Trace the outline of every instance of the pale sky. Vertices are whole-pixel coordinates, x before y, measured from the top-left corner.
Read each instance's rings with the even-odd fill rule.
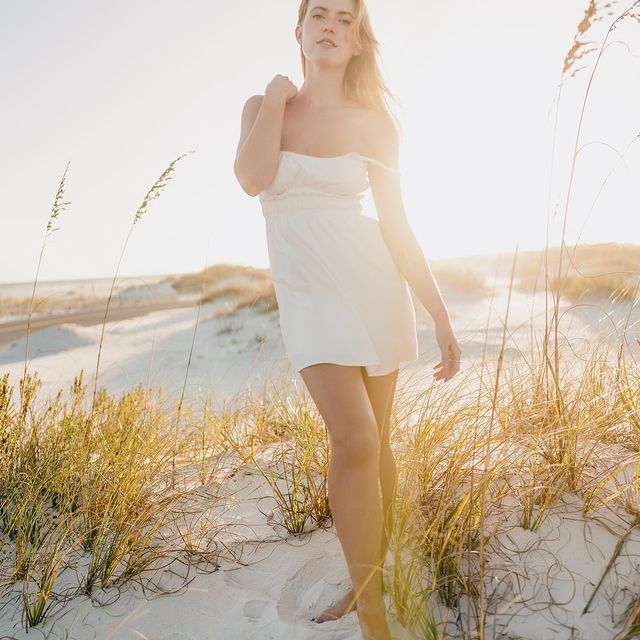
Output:
[[[196,151],[180,161],[161,198],[154,200],[132,235],[120,271],[121,276],[190,272],[218,262],[269,267],[264,222],[258,198],[245,195],[232,172],[243,104],[252,94],[260,94],[276,73],[287,75],[300,88],[303,79],[294,31],[298,0],[259,0],[225,1],[113,0],[109,2],[0,0],[0,143],[0,282],[32,281],[58,184],[69,160],[65,199],[72,202],[57,221],[59,229],[47,241],[39,279],[45,280],[112,276],[135,212],[148,189],[172,160],[191,149]],[[393,0],[368,0],[367,4],[380,49],[384,78],[402,105],[391,104],[404,126],[399,160],[406,216],[428,260],[441,258],[543,246],[549,198],[550,168],[556,94],[563,62],[588,0]],[[568,240],[588,243],[616,241],[640,244],[640,138],[620,161],[619,156],[640,130],[640,23],[629,21],[617,30],[596,74],[588,101],[569,214]],[[551,206],[558,210],[551,240],[557,245],[578,115],[590,67],[568,82],[561,103]],[[368,215],[376,215],[370,193],[365,203]],[[603,181],[613,169],[593,209],[589,211]],[[613,3],[619,13],[633,3]]]

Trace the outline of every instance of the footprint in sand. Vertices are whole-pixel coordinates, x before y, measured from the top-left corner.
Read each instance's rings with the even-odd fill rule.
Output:
[[[249,600],[244,604],[243,611],[243,615],[249,620],[253,622],[257,621],[263,618],[268,607],[273,604],[270,600],[254,599],[253,600]]]
[[[351,586],[351,582],[346,570],[326,554],[308,559],[289,580],[282,590],[278,599],[277,613],[280,620],[306,631],[312,629],[320,637],[328,633],[332,640],[357,640],[361,637],[356,613],[352,612],[337,620],[331,620],[321,623],[316,623],[312,619],[324,609],[347,593]],[[394,640],[408,640],[412,636],[396,621],[389,618],[389,627]],[[390,598],[387,594],[386,603],[389,608]]]
[[[354,632],[358,627],[356,614],[353,612],[338,620],[319,623],[310,620],[328,606],[347,592],[350,587],[350,582],[343,572],[331,571],[329,576],[326,570],[331,566],[324,555],[311,558],[300,567],[283,588],[277,606],[277,612],[280,619],[292,625],[300,624],[313,627],[317,632],[326,631],[331,632],[336,640],[352,638]]]
[[[268,595],[263,590],[274,582],[272,572],[251,567],[241,567],[239,568],[226,570],[224,574],[224,581],[226,585],[235,589],[245,592],[249,592],[255,595]]]

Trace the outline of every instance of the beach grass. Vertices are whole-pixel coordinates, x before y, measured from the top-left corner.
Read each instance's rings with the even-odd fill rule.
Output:
[[[2,564],[3,597],[20,594],[27,627],[43,623],[57,599],[55,587],[64,568],[74,567],[75,583],[65,593],[95,594],[152,573],[165,562],[216,561],[240,556],[241,539],[203,548],[205,533],[192,527],[193,519],[234,498],[221,490],[227,478],[240,472],[262,477],[274,500],[267,519],[283,537],[307,535],[332,523],[327,493],[328,444],[321,418],[307,394],[293,395],[268,384],[257,396],[241,396],[220,411],[184,404],[176,428],[177,405],[164,402],[162,393],[138,387],[117,398],[100,388],[92,410],[84,402],[87,389],[81,373],[67,392],[38,403],[38,376],[29,374],[22,384],[23,410],[13,405],[8,375],[0,383],[0,427],[1,529],[4,543],[15,551]],[[599,344],[578,368],[565,366],[559,380],[542,374],[547,366],[541,352],[529,354],[528,363],[514,362],[497,379],[497,363],[484,360],[481,375],[470,369],[457,384],[436,385],[417,376],[398,390],[392,421],[392,441],[399,473],[391,547],[392,563],[384,582],[398,620],[426,637],[441,638],[443,617],[472,637],[503,595],[490,579],[496,560],[508,552],[497,541],[505,532],[540,531],[548,517],[570,495],[582,503],[584,516],[603,513],[628,514],[628,526],[637,527],[640,508],[638,481],[640,438],[639,405],[640,369],[621,349],[612,363]],[[221,521],[208,529],[210,536],[224,540],[225,524]],[[206,504],[194,497],[198,488],[212,492]]]
[[[392,563],[385,568],[385,585],[395,617],[418,638],[492,638],[508,632],[509,609],[516,603],[520,615],[556,614],[571,603],[550,600],[524,569],[528,558],[545,551],[548,585],[557,558],[545,539],[554,520],[571,511],[584,522],[604,522],[619,542],[585,597],[584,612],[607,590],[620,606],[612,625],[620,639],[636,637],[640,624],[640,594],[619,581],[611,570],[640,521],[640,369],[625,321],[609,332],[610,342],[593,342],[577,355],[559,330],[560,299],[578,300],[587,295],[614,297],[630,313],[638,304],[638,248],[566,247],[563,236],[560,248],[513,256],[508,291],[540,291],[552,296],[553,310],[541,337],[521,359],[507,363],[509,305],[502,321],[504,330],[498,356],[484,355],[449,384],[434,384],[427,371],[399,384],[393,409],[391,442],[399,468],[390,551]],[[261,394],[240,396],[220,410],[192,406],[182,395],[178,403],[165,402],[162,391],[139,386],[118,397],[98,385],[98,359],[90,407],[82,370],[70,388],[40,402],[38,373],[28,373],[26,355],[24,375],[16,382],[0,377],[0,531],[5,552],[0,563],[0,599],[20,608],[24,628],[36,627],[76,595],[99,596],[141,579],[150,591],[166,592],[153,578],[173,563],[216,569],[222,558],[239,563],[246,540],[223,515],[236,498],[227,481],[241,474],[260,477],[271,493],[273,509],[264,516],[281,539],[310,535],[332,523],[327,491],[328,445],[323,422],[306,394],[266,385]],[[217,264],[201,273],[181,277],[174,285],[178,291],[201,291],[201,302],[232,297],[237,303],[230,312],[248,305],[262,312],[278,308],[268,272]],[[587,31],[603,17],[592,0],[564,62],[563,77],[574,77],[597,48],[590,47]],[[469,269],[444,267],[433,271],[441,282],[466,293],[487,291],[485,277]],[[136,213],[134,225],[167,181],[168,169],[150,190]],[[14,406],[12,384],[19,385],[20,405]],[[624,16],[634,15],[627,10],[613,20],[606,37]]]

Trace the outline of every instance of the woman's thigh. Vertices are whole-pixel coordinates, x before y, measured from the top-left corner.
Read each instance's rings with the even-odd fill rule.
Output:
[[[309,365],[301,370],[300,374],[324,421],[333,448],[340,446],[346,447],[379,446],[379,436],[376,416],[369,397],[361,366],[348,366],[329,363]]]
[[[382,444],[389,443],[391,415],[399,370],[397,369],[388,374],[381,376],[368,376],[363,368],[363,376],[369,399],[374,412]]]

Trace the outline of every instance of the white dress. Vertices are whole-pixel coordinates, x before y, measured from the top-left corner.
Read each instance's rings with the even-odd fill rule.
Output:
[[[369,377],[383,375],[418,358],[415,311],[407,283],[394,261],[382,236],[378,221],[363,214],[362,199],[368,187],[368,162],[375,163],[390,171],[398,172],[373,158],[352,152],[340,156],[320,157],[289,151],[280,151],[278,170],[271,185],[259,194],[259,198],[266,223],[266,236],[272,277],[279,309],[281,331],[287,356],[296,371],[315,363],[329,363],[364,366]]]

